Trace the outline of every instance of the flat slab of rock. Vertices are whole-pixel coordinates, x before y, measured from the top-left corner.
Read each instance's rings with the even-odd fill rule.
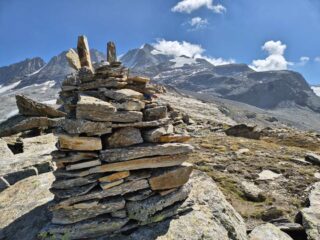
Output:
[[[60,199],[65,199],[80,196],[84,195],[91,191],[97,184],[96,182],[93,183],[81,186],[76,187],[71,189],[50,189],[50,190],[55,196],[56,197]]]
[[[124,181],[125,180],[122,179],[112,182],[107,183],[105,182],[100,183],[100,187],[104,190],[106,190],[118,185],[122,184]]]
[[[129,99],[135,98],[133,99],[143,100],[144,98],[143,94],[140,93],[136,91],[129,89],[112,90],[106,89],[102,89],[104,90],[101,90],[105,96],[111,99],[118,101]]]
[[[128,171],[121,171],[123,172],[118,172],[110,175],[99,178],[99,182],[108,182],[108,183],[116,181],[127,177],[130,176],[130,172]]]
[[[60,156],[54,156],[57,151],[52,153],[53,157],[53,161],[54,161],[57,163],[71,163],[78,162],[84,160],[96,159],[98,158],[98,154],[93,152],[64,152],[58,151],[58,154],[64,153]]]
[[[101,203],[97,201],[90,202],[89,206],[79,204],[74,205],[68,208],[64,208],[56,209],[52,211],[53,216],[52,221],[53,224],[70,224],[82,221],[91,218],[95,217],[102,214],[114,212],[121,209],[125,208],[125,200],[119,196],[118,198],[114,198],[109,200],[106,200]]]
[[[20,114],[28,116],[36,116],[45,117],[56,118],[63,117],[67,114],[45,104],[40,103],[33,100],[23,95],[16,95],[16,103]]]
[[[305,159],[306,161],[316,165],[320,165],[320,156],[316,154],[312,153],[308,153],[305,157]]]
[[[46,229],[44,231],[55,236],[58,239],[63,239],[63,237],[68,236],[69,239],[96,239],[100,236],[107,235],[120,229],[128,222],[128,220],[119,218],[100,218],[92,220],[87,220],[83,222],[69,225],[65,226],[57,225],[51,225]],[[65,234],[67,231],[67,235]]]
[[[110,78],[106,79],[95,79],[95,80],[91,82],[81,83],[79,87],[80,90],[83,91],[95,89],[104,88],[104,87],[111,88],[122,88],[126,86],[127,84],[127,82],[121,79],[115,78]]]
[[[96,182],[97,182],[96,177],[97,176],[90,176],[88,177],[84,177],[69,179],[57,180],[53,182],[52,187],[52,188],[59,189],[67,189],[81,186],[90,184]]]
[[[316,182],[312,187],[309,197],[310,207],[302,209],[301,211],[302,217],[302,223],[305,229],[308,236],[308,239],[313,240],[319,240],[320,238],[320,182]]]
[[[18,133],[33,129],[37,129],[41,128],[46,129],[56,127],[60,124],[61,119],[57,118],[58,119],[50,119],[46,117],[27,117],[20,115],[16,115],[12,117],[1,123],[0,124],[0,137],[10,136]]]
[[[191,185],[187,185],[182,187],[178,190],[165,196],[156,195],[141,201],[132,202],[128,202],[126,205],[127,210],[128,214],[128,218],[136,220],[140,222],[145,222],[152,216],[157,212],[162,210],[167,207],[173,205],[174,203],[182,201],[186,199],[191,190]]]
[[[134,181],[127,182],[114,187],[109,189],[106,191],[98,191],[85,195],[81,196],[73,197],[70,198],[60,202],[60,203],[53,207],[54,209],[63,208],[67,208],[71,205],[80,202],[82,202],[94,199],[100,199],[108,197],[116,196],[120,195],[120,196],[143,189],[145,189],[149,188],[149,185],[147,180],[143,179],[142,180]]]
[[[157,107],[145,109],[144,112],[144,120],[147,121],[152,121],[164,118],[168,117],[167,116],[167,107],[165,106],[157,106]]]
[[[186,164],[169,169],[159,170],[149,179],[149,183],[152,190],[165,190],[179,187],[185,184],[189,179],[189,177],[193,169],[191,164],[190,164],[184,163]]]
[[[287,234],[283,232],[277,227],[272,224],[268,223],[257,227],[251,232],[249,236],[249,240],[292,240],[292,238]]]
[[[162,119],[153,121],[133,122],[135,123],[114,123],[112,124],[112,128],[132,127],[141,128],[151,128],[161,126],[166,124],[170,121],[169,120],[168,118],[164,118],[166,119]]]
[[[62,123],[61,127],[68,133],[71,134],[78,134],[85,133],[89,135],[101,135],[109,133],[113,132],[112,131],[111,126],[111,122],[95,122],[82,119],[65,119]]]
[[[125,99],[120,102],[114,101],[115,102],[111,102],[113,106],[117,108],[117,110],[134,111],[139,111],[145,107],[145,103],[137,99]]]
[[[136,128],[128,127],[126,128],[122,128],[118,130],[115,131],[112,135],[107,138],[107,141],[108,147],[114,148],[119,147],[125,147],[138,144],[143,143],[143,141],[140,130]]]
[[[122,148],[108,149],[100,152],[100,158],[102,161],[109,162],[125,161],[145,157],[170,155],[191,153],[193,151],[193,147],[189,144],[177,143],[169,143],[165,144],[160,144],[146,145],[134,147]]]
[[[175,166],[182,164],[183,162],[188,160],[188,155],[180,154],[179,155],[163,156],[159,156],[139,159],[121,162],[106,164],[96,167],[89,169],[88,173],[86,174],[93,173],[99,173],[106,172],[121,171],[136,170],[140,169],[157,168]]]
[[[111,121],[110,115],[116,111],[116,109],[113,105],[109,103],[94,97],[80,95],[76,110],[76,115],[78,119],[83,119],[95,121]]]
[[[192,137],[188,135],[176,134],[171,134],[173,135],[168,135],[160,136],[158,142],[161,143],[172,143],[174,142],[179,143],[183,143],[189,141],[191,138]]]
[[[90,168],[96,166],[101,165],[101,161],[98,159],[94,160],[89,160],[84,162],[78,163],[73,164],[66,166],[66,170],[70,171],[73,170],[77,170],[81,169]]]
[[[129,77],[128,77],[127,81],[130,82],[141,83],[145,84],[149,82],[150,82],[150,78],[146,77],[136,76],[131,76]]]
[[[59,147],[62,149],[66,149],[84,151],[90,151],[101,150],[102,148],[101,138],[91,137],[79,137],[64,135],[60,135],[58,138]]]

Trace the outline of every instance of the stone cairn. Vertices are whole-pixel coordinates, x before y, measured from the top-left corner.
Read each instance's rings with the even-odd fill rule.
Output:
[[[67,115],[61,126],[61,132],[58,138],[57,150],[51,153],[58,169],[54,172],[56,179],[52,185],[51,191],[55,196],[54,204],[50,208],[52,215],[52,221],[46,228],[44,233],[51,237],[73,239],[97,238],[101,236],[110,236],[136,228],[140,226],[160,221],[175,215],[179,212],[179,207],[188,196],[190,189],[187,182],[192,171],[192,166],[184,162],[188,159],[188,154],[193,151],[193,147],[183,142],[189,140],[189,136],[175,134],[174,128],[167,116],[168,106],[155,99],[155,86],[149,83],[149,78],[137,76],[129,76],[128,71],[117,59],[115,45],[110,41],[107,46],[107,60],[94,67],[90,59],[88,43],[85,36],[80,36],[78,40],[77,53],[71,49],[67,54],[67,60],[78,72],[67,77],[63,83],[60,98]]]

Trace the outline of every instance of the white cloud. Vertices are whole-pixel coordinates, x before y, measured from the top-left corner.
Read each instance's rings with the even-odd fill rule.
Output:
[[[306,56],[304,56],[300,57],[300,59],[299,63],[296,64],[300,66],[305,66],[310,60],[310,58]]]
[[[157,43],[153,44],[154,47],[163,54],[170,55],[178,57],[184,55],[192,58],[196,55],[200,55],[205,51],[200,45],[194,44],[184,41],[181,42],[177,41],[167,41],[163,39],[157,41]]]
[[[179,2],[171,9],[174,12],[190,13],[202,7],[205,7],[214,12],[220,14],[226,12],[226,8],[220,4],[216,5],[213,4],[213,0],[183,0]]]
[[[208,56],[202,54],[206,51],[200,46],[202,45],[194,44],[184,41],[181,42],[177,41],[168,41],[163,39],[156,41],[158,42],[153,44],[153,45],[156,50],[151,53],[156,54],[163,54],[170,55],[175,57],[179,57],[183,55],[195,59],[199,58],[204,59],[208,61],[214,65],[221,65],[233,63],[235,62],[233,59],[227,60],[220,58],[215,58]]]
[[[315,57],[314,61],[319,62],[320,62],[320,57]]]
[[[286,60],[284,56],[284,52],[285,52],[287,46],[280,41],[268,41],[262,46],[262,50],[266,51],[269,55],[267,58],[259,60],[254,60],[251,67],[255,70],[258,71],[282,70],[286,70],[291,63]]]
[[[193,28],[190,30],[197,30],[203,28],[204,28],[208,25],[208,21],[207,19],[203,19],[200,17],[196,17],[192,18],[192,19],[188,21],[188,24]]]

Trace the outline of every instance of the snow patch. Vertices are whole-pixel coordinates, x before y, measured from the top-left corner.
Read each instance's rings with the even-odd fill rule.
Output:
[[[311,86],[311,88],[314,92],[316,95],[320,97],[320,87],[316,86]]]
[[[170,61],[175,63],[173,67],[176,68],[183,67],[185,65],[191,65],[196,63],[196,60],[193,58],[189,58],[182,56],[181,56],[170,60]]]
[[[55,105],[56,103],[56,99],[51,99],[53,100],[49,100],[41,102],[41,103],[51,105]]]
[[[14,88],[19,85],[21,81],[17,81],[19,82],[16,82],[10,85],[6,86],[4,86],[0,85],[0,93],[4,93]]]
[[[26,75],[27,77],[28,75],[28,77],[36,74],[40,72],[46,65],[44,65],[44,66],[34,72],[31,73]]]

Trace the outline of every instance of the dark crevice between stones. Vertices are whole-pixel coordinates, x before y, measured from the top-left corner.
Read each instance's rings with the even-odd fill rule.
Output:
[[[10,149],[13,154],[18,154],[23,153],[23,142],[22,142],[18,140],[16,142],[12,143],[8,143],[7,145],[9,149]]]

